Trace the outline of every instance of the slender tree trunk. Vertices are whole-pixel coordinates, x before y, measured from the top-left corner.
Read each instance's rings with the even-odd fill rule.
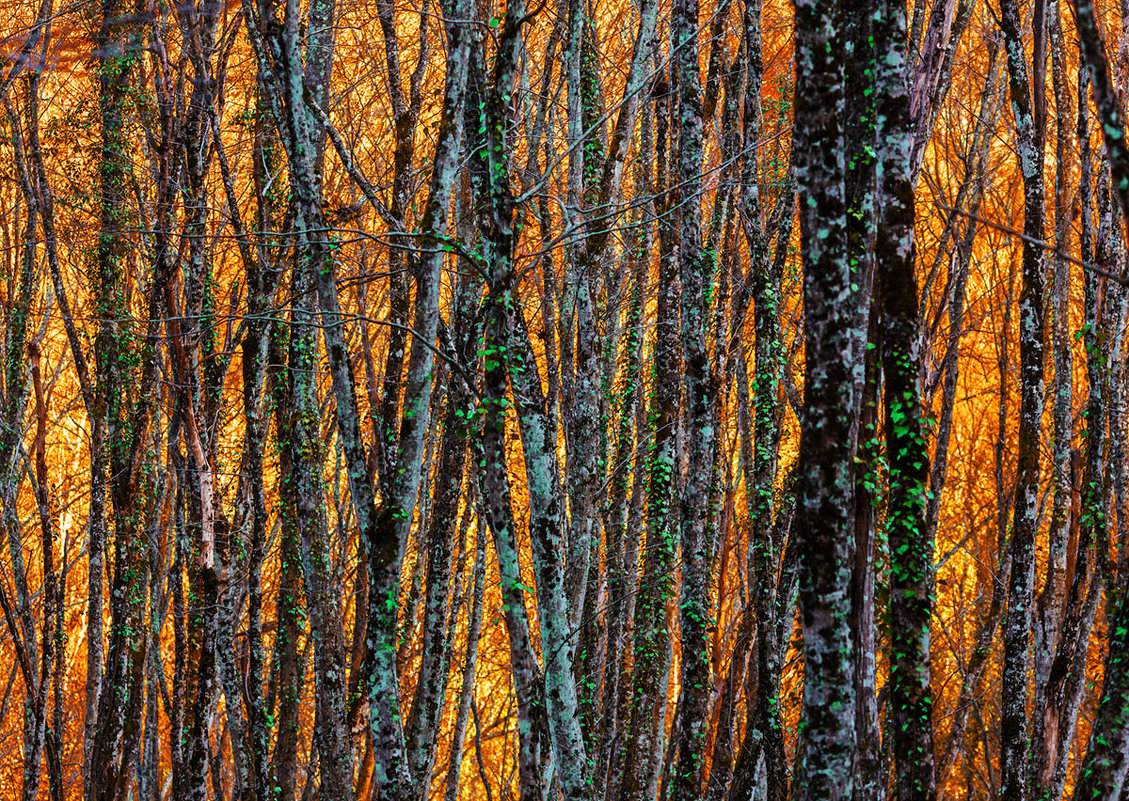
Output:
[[[681,652],[679,681],[681,690],[677,768],[671,796],[678,801],[701,798],[703,761],[708,737],[710,688],[709,629],[713,615],[711,607],[711,572],[715,539],[709,501],[717,438],[716,408],[717,384],[707,345],[707,305],[714,291],[709,283],[710,269],[702,243],[698,195],[701,188],[703,124],[697,38],[699,10],[697,0],[676,0],[672,10],[672,72],[678,73],[678,170],[680,222],[679,263],[681,337],[686,383],[685,418],[689,436],[688,471],[680,502],[681,580],[680,615]]]
[[[667,605],[674,592],[673,572],[676,546],[671,523],[676,461],[676,425],[679,397],[676,377],[680,360],[677,314],[678,294],[671,225],[664,220],[659,223],[659,263],[654,352],[655,372],[652,387],[649,416],[655,428],[647,463],[647,510],[646,551],[635,606],[635,622],[629,736],[624,758],[624,774],[620,787],[619,801],[652,801],[657,794],[665,719],[663,684],[670,665]],[[656,155],[660,167],[659,186],[665,177],[666,147],[669,121],[664,109],[657,114]],[[669,210],[669,199],[664,197],[654,200],[659,216]],[[654,96],[662,99],[668,87],[665,81],[655,85]]]
[[[1033,103],[1017,2],[1006,0],[1001,6],[1000,24],[1005,40],[1011,102],[1015,119],[1017,148],[1024,185],[1024,233],[1022,278],[1019,301],[1020,399],[1015,505],[1011,546],[1012,558],[1004,632],[1004,659],[1002,680],[1001,745],[1001,796],[1004,801],[1025,801],[1029,741],[1027,711],[1029,696],[1030,638],[1034,596],[1035,543],[1040,475],[1039,444],[1043,405],[1044,364],[1043,323],[1043,262],[1040,244],[1044,235],[1043,131],[1039,124],[1040,110]]]
[[[906,22],[904,3],[880,1],[875,18],[876,90],[880,171],[876,244],[876,265],[879,287],[886,455],[890,488],[886,507],[890,555],[890,620],[889,735],[894,755],[895,795],[900,801],[931,801],[936,797],[932,723],[933,694],[930,688],[930,634],[934,592],[933,541],[925,521],[929,456],[922,419],[921,364],[914,233],[915,205],[910,158],[913,138],[909,91],[904,78]]]
[[[449,760],[444,801],[457,801],[462,760],[468,721],[473,697],[483,613],[485,582],[486,548],[484,523],[480,521],[477,527],[477,532],[473,573],[468,582],[473,588],[467,599],[468,615],[467,644],[463,662],[458,710],[449,750]]]

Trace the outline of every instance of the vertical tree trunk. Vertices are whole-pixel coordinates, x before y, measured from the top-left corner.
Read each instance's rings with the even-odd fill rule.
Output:
[[[850,533],[853,529],[852,434],[857,406],[853,389],[860,360],[854,349],[860,338],[851,304],[853,278],[849,264],[845,198],[844,65],[839,55],[844,45],[843,7],[835,1],[807,0],[796,5],[796,91],[793,154],[800,204],[801,250],[804,272],[805,385],[800,444],[796,534],[801,544],[800,589],[804,643],[804,728],[800,735],[797,797],[802,801],[850,799],[853,793],[856,734],[853,721],[855,698],[853,660],[854,637],[849,627],[851,555]]]
[[[297,787],[297,761],[304,661],[299,654],[299,639],[303,634],[301,594],[301,561],[299,536],[296,518],[296,483],[294,479],[294,435],[287,411],[290,407],[285,365],[288,346],[286,326],[278,319],[270,329],[268,351],[268,379],[271,384],[276,436],[279,441],[279,491],[280,545],[279,584],[275,604],[274,654],[271,672],[273,692],[269,692],[265,708],[267,713],[276,708],[276,742],[272,761],[271,792],[281,801],[293,801]]]
[[[1001,745],[1001,796],[1004,801],[1025,801],[1029,739],[1027,713],[1029,696],[1029,653],[1034,594],[1035,545],[1040,475],[1039,442],[1042,418],[1044,373],[1042,252],[1039,245],[1044,235],[1043,131],[1038,124],[1039,110],[1033,106],[1018,6],[1016,0],[1005,0],[1001,6],[1000,24],[1005,40],[1011,102],[1016,125],[1016,142],[1024,188],[1024,232],[1022,277],[1019,301],[1020,399],[1015,505],[1011,545],[1011,568],[1004,632],[1004,659],[1002,680]]]
[[[15,592],[15,607],[5,593],[4,610],[9,636],[13,639],[18,655],[17,664],[23,679],[24,699],[23,718],[22,791],[24,799],[33,799],[38,788],[43,744],[44,710],[39,709],[40,681],[37,671],[39,646],[36,635],[18,504],[21,475],[16,463],[20,450],[19,439],[24,429],[28,398],[27,351],[37,347],[28,337],[29,318],[36,285],[34,266],[39,215],[25,148],[21,122],[11,101],[5,96],[3,100],[8,121],[19,189],[16,202],[16,230],[24,222],[23,245],[16,259],[18,277],[12,282],[4,306],[6,333],[4,345],[3,406],[3,431],[0,437],[0,467],[3,477],[0,495],[3,505],[2,526],[6,534]]]
[[[148,559],[144,545],[148,509],[137,495],[144,478],[140,473],[140,463],[147,454],[149,417],[156,396],[138,397],[133,382],[143,386],[155,379],[156,353],[151,352],[140,375],[133,374],[133,323],[127,301],[130,266],[130,213],[126,205],[130,172],[127,111],[134,66],[140,51],[139,30],[125,21],[133,9],[118,0],[103,2],[98,47],[100,56],[99,95],[102,152],[99,159],[99,224],[94,308],[101,319],[95,344],[97,384],[96,412],[105,427],[105,454],[92,453],[92,461],[107,458],[114,522],[115,548],[111,584],[111,628],[105,673],[97,707],[87,775],[87,798],[107,801],[121,796],[129,782],[136,757],[148,640],[144,611],[147,597]],[[148,295],[148,341],[155,340],[167,274],[157,271]],[[91,583],[102,546],[91,544]],[[100,512],[93,509],[92,537]]]
[[[484,521],[479,521],[477,529],[473,575],[467,579],[468,589],[472,589],[467,598],[468,615],[467,642],[462,668],[459,705],[449,750],[449,760],[444,801],[457,801],[466,731],[473,697],[482,622],[485,584],[486,548],[484,532]]]
[[[663,218],[670,207],[670,199],[661,195],[654,200],[659,217],[659,262],[654,351],[655,372],[652,387],[649,418],[653,421],[654,434],[647,460],[647,512],[646,549],[636,601],[629,739],[625,750],[624,773],[620,786],[619,801],[650,801],[656,797],[665,722],[665,704],[662,684],[670,667],[667,606],[674,593],[673,573],[676,548],[671,519],[676,465],[675,432],[679,400],[677,376],[680,360],[678,333],[676,269],[672,226]],[[660,170],[658,185],[662,187],[666,172],[666,153],[669,119],[661,104],[669,84],[659,78],[652,93],[658,100],[660,112],[656,116],[656,155]]]
[[[682,577],[680,604],[680,682],[681,694],[677,764],[671,796],[678,801],[697,799],[701,796],[703,760],[707,744],[710,694],[709,628],[711,624],[711,574],[714,540],[709,504],[717,437],[715,400],[718,391],[707,345],[707,308],[715,289],[709,284],[710,268],[702,243],[700,219],[703,155],[703,124],[698,52],[699,9],[697,0],[676,0],[672,9],[672,72],[678,78],[678,148],[677,155],[679,192],[675,195],[681,225],[678,258],[682,344],[686,397],[685,420],[689,435],[688,472],[679,505]]]
[[[914,233],[915,207],[910,158],[914,135],[909,93],[905,80],[906,6],[897,0],[880,0],[875,18],[876,114],[878,125],[880,180],[877,215],[876,264],[880,295],[886,456],[890,486],[886,512],[890,557],[890,619],[889,736],[894,754],[895,796],[901,801],[932,801],[936,795],[934,771],[932,719],[933,700],[930,685],[930,634],[934,592],[933,541],[925,519],[929,455],[922,423],[921,358]]]
[[[1091,801],[1120,798],[1129,768],[1129,688],[1129,595],[1126,591],[1125,582],[1121,582],[1110,618],[1110,632],[1109,651],[1105,662],[1102,691],[1087,750],[1079,770],[1079,779],[1073,794],[1074,801]]]
[[[853,797],[855,801],[879,801],[884,795],[886,782],[883,772],[880,723],[877,699],[877,664],[876,587],[878,547],[878,482],[881,458],[877,428],[881,370],[878,349],[882,335],[876,273],[877,173],[880,143],[875,122],[879,87],[877,83],[878,3],[866,1],[849,4],[844,23],[852,52],[846,77],[847,218],[851,280],[858,288],[855,315],[856,349],[862,353],[862,373],[856,377],[857,422],[855,426],[856,452],[853,469],[854,507],[853,561],[850,596],[852,629],[857,641],[852,655],[856,693],[854,713],[858,743],[857,776]]]
[[[1046,576],[1036,607],[1035,684],[1035,712],[1032,723],[1032,748],[1029,783],[1032,799],[1048,798],[1057,757],[1063,716],[1071,713],[1062,707],[1064,699],[1050,683],[1050,674],[1060,640],[1067,589],[1066,571],[1073,501],[1073,360],[1069,332],[1071,267],[1065,256],[1070,248],[1071,205],[1069,193],[1069,113],[1072,107],[1065,76],[1066,68],[1058,3],[1051,0],[1048,15],[1056,111],[1055,229],[1055,272],[1051,291],[1053,360],[1054,491],[1048,545]],[[1089,142],[1081,143],[1083,181],[1090,182]],[[1086,214],[1090,214],[1089,186],[1079,188]],[[1092,380],[1089,389],[1093,401],[1102,391],[1099,381]],[[1097,276],[1086,275],[1087,296],[1093,292],[1091,281]],[[1080,107],[1087,104],[1084,85],[1079,95]],[[1095,412],[1097,426],[1101,426],[1100,402]],[[1090,225],[1088,219],[1082,224],[1086,236]],[[1080,250],[1090,250],[1088,242],[1080,246]],[[1075,645],[1063,643],[1072,652]],[[1087,119],[1086,111],[1081,111],[1081,119]],[[1083,134],[1088,141],[1088,125]]]

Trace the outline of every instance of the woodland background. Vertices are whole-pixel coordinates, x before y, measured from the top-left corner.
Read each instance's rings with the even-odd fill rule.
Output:
[[[656,799],[1129,799],[1129,377],[1127,373],[1129,162],[1123,112],[1129,69],[1129,5],[1047,0],[563,0],[12,0],[0,15],[0,374],[0,793],[4,798],[287,801],[366,799],[649,801]]]

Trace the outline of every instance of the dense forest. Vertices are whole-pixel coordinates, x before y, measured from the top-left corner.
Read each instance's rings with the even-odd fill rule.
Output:
[[[397,0],[8,0],[0,27],[0,798],[56,801],[749,801],[1129,800],[1129,144],[1129,4],[1081,0]]]

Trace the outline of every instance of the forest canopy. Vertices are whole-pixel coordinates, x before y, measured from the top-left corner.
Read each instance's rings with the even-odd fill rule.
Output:
[[[0,21],[0,796],[25,801],[506,801],[937,801],[941,799],[1129,801],[1129,160],[1124,113],[1129,77],[1129,5],[1089,0],[292,0],[9,0]]]

